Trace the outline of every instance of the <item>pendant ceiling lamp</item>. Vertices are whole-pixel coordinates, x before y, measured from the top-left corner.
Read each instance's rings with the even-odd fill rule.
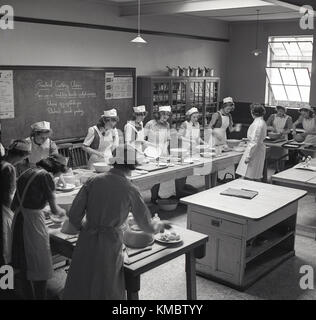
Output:
[[[138,44],[136,45],[140,46],[144,44],[147,44],[147,41],[142,38],[140,34],[140,0],[138,0],[138,33],[137,37],[130,41],[133,43]]]
[[[259,56],[262,52],[258,47],[258,42],[259,26],[259,14],[260,10],[255,10],[257,11],[257,15],[256,32],[256,45],[255,49],[251,52],[254,56]]]

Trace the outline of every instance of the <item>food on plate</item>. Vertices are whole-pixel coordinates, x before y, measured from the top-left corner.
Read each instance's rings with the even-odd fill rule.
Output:
[[[180,240],[180,236],[177,232],[173,230],[174,231],[167,232],[169,231],[165,231],[164,233],[159,234],[159,240],[167,242],[179,241]]]

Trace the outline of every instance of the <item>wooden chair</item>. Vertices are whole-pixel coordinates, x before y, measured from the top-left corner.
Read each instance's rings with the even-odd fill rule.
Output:
[[[82,149],[82,144],[73,144],[69,151],[69,167],[72,167],[73,169],[78,168],[86,168],[88,163],[88,156],[86,152]]]
[[[58,145],[58,152],[65,157],[70,157],[70,151],[73,145],[72,143],[66,143]]]

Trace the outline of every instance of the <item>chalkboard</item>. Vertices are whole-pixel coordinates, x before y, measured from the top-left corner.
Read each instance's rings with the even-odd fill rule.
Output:
[[[132,115],[132,107],[135,103],[135,84],[136,68],[97,68],[63,67],[0,66],[0,70],[13,70],[14,119],[1,119],[2,129],[2,144],[7,145],[11,139],[28,137],[30,133],[30,125],[36,121],[50,121],[54,140],[77,139],[85,136],[89,127],[95,124],[105,109],[117,108],[120,119],[118,128],[123,129],[126,122]],[[117,85],[113,87],[113,78]]]

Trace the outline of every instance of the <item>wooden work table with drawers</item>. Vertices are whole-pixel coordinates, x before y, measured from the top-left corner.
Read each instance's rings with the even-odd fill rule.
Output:
[[[197,261],[196,269],[199,274],[241,290],[245,289],[285,260],[295,254],[294,247],[297,210],[299,199],[306,195],[305,191],[245,180],[239,179],[226,184],[181,199],[182,202],[188,205],[188,228],[210,236],[207,244],[205,257]],[[259,194],[250,200],[219,194],[228,188],[256,190]]]

